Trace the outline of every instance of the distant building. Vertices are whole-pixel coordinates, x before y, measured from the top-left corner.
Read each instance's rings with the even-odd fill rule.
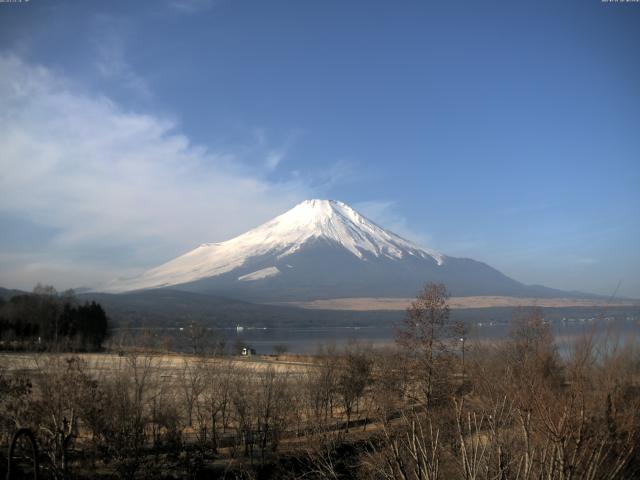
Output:
[[[243,349],[242,347],[241,354],[243,356],[251,356],[256,354],[256,353],[255,349],[246,347],[244,347]]]

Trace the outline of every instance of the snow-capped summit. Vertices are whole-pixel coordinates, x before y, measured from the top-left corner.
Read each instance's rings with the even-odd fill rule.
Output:
[[[485,264],[477,261],[446,256],[438,252],[420,247],[374,223],[343,202],[315,199],[303,201],[285,213],[239,236],[223,242],[204,244],[185,254],[129,280],[114,282],[103,290],[115,292],[167,287],[234,296],[254,300],[280,301],[284,300],[368,296],[413,296],[425,281],[443,281],[452,293],[459,295],[530,295],[528,288]]]
[[[398,259],[408,256],[433,259],[439,266],[445,257],[436,251],[424,249],[380,227],[343,202],[332,200],[311,199],[302,202],[283,214],[239,236],[221,243],[206,243],[179,257],[130,280],[112,284],[108,290],[121,291],[172,286],[191,282],[224,274],[249,263],[251,258],[259,257],[269,254],[279,261],[297,252],[310,242],[321,240],[343,248],[361,260],[368,256]],[[251,272],[237,278],[244,281],[277,275],[280,271],[274,265],[261,269],[268,272]]]
[[[392,258],[401,258],[405,255],[429,256],[442,263],[443,256],[438,252],[422,249],[408,241],[380,227],[343,202],[332,200],[311,199],[301,202],[289,211],[229,242],[245,242],[253,244],[259,249],[286,247],[279,255],[284,256],[296,251],[309,240],[321,238],[335,242],[349,251],[361,259],[367,254]]]

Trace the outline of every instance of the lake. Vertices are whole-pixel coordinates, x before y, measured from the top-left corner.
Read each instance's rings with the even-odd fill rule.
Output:
[[[257,354],[274,354],[274,347],[284,346],[289,353],[311,354],[317,352],[319,347],[331,345],[341,348],[353,342],[377,346],[393,343],[398,326],[394,325],[373,325],[367,326],[276,328],[263,327],[259,328],[248,327],[217,329],[210,330],[212,336],[225,342],[227,349],[231,349],[236,345],[242,344],[255,349]],[[553,322],[552,327],[560,353],[567,353],[576,339],[593,332],[600,339],[608,338],[609,343],[615,339],[622,341],[638,341],[640,337],[640,328],[639,319],[634,316],[627,319],[605,320],[599,319]],[[511,327],[506,323],[474,323],[469,325],[470,329],[467,341],[493,341],[507,338]]]

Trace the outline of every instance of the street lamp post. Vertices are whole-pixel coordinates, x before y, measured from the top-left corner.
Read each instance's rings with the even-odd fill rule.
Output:
[[[462,374],[463,382],[464,384],[465,374],[465,337],[461,337],[460,339],[462,352]]]

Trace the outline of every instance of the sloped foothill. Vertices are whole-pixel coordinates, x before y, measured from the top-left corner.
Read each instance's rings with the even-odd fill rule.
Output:
[[[229,328],[238,325],[261,327],[303,327],[321,326],[393,324],[401,320],[403,313],[387,311],[369,312],[320,310],[313,311],[295,307],[256,304],[226,297],[167,289],[155,289],[122,294],[113,294],[95,293],[83,294],[78,297],[99,301],[105,308],[110,318],[116,326],[145,326],[174,327],[183,326],[193,322],[209,327]]]

